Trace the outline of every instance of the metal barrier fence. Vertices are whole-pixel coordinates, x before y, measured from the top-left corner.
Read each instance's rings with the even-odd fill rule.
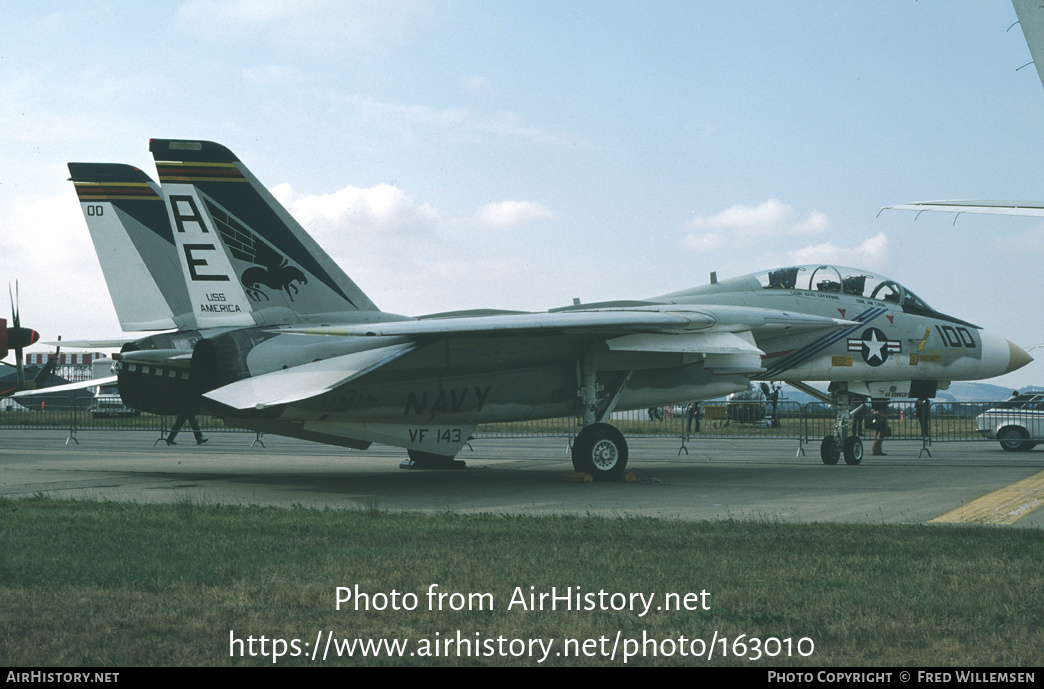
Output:
[[[36,402],[32,408],[8,408],[0,414],[0,429],[25,430],[54,430],[69,433],[66,443],[77,442],[78,431],[133,431],[156,432],[158,441],[165,439],[178,418],[173,415],[160,415],[144,413],[123,413],[94,409],[94,398],[81,398],[70,404],[62,404],[51,402]],[[196,418],[197,423],[205,434],[228,432],[257,434],[251,430],[227,426],[221,419],[200,413]],[[182,431],[191,436],[192,428],[186,423]]]
[[[682,440],[705,439],[778,439],[818,445],[822,438],[833,433],[836,414],[827,404],[783,401],[777,404],[756,402],[703,402],[697,417],[690,418],[684,407],[678,406],[614,413],[609,421],[628,437],[674,437]],[[889,402],[885,412],[889,440],[920,441],[925,447],[934,443],[958,441],[1005,440],[1011,449],[1026,449],[1035,444],[1044,444],[1044,408],[1005,408],[1003,402],[932,403],[923,425],[915,402]],[[12,408],[0,413],[0,429],[45,429],[66,431],[73,441],[78,431],[154,431],[159,439],[164,438],[177,420],[174,416],[146,414],[114,414],[92,408],[92,399],[82,399],[70,406],[47,403],[33,410]],[[565,437],[575,435],[580,429],[579,419],[572,417],[528,421],[481,424],[474,434],[474,438]],[[197,417],[204,434],[231,432],[257,435],[254,431],[226,426],[221,419],[202,414]],[[865,425],[871,413],[868,408],[855,419],[849,431],[868,439],[876,434]],[[990,429],[990,437],[985,437],[979,430],[980,425]]]
[[[887,438],[897,440],[918,440],[927,439],[934,442],[969,441],[983,439],[998,439],[985,437],[979,430],[981,415],[984,428],[992,428],[993,435],[1004,428],[1019,427],[1026,430],[1025,439],[1043,443],[1044,409],[1003,409],[1002,402],[942,402],[929,405],[923,419],[919,416],[916,402],[893,402],[888,404],[884,413],[888,429]],[[811,441],[832,433],[836,414],[825,403],[810,403],[803,406],[804,437]],[[853,431],[859,435],[872,437],[875,433],[866,427],[866,420],[871,417],[871,411],[867,408],[853,423]]]
[[[613,413],[609,422],[629,437],[675,437],[732,438],[744,437],[757,438],[800,439],[802,426],[802,406],[793,402],[779,402],[773,414],[772,405],[753,402],[707,402],[701,404],[699,417],[690,419],[684,407],[662,407]],[[580,420],[574,417],[479,425],[474,438],[501,438],[539,436],[563,436],[577,433],[580,429]]]

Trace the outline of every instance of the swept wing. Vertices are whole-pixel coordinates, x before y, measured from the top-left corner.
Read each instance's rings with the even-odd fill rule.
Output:
[[[665,310],[663,306],[651,306],[646,309],[633,309],[582,311],[565,311],[496,316],[414,320],[355,325],[288,328],[279,332],[348,337],[369,336],[408,336],[467,335],[535,331],[585,332],[610,334],[649,331],[667,334],[707,330],[729,331],[801,328],[811,329],[849,325],[849,321],[809,314],[742,306],[702,306],[696,309]]]
[[[723,373],[762,372],[761,358],[765,353],[755,345],[755,335],[770,331],[802,331],[850,326],[854,323],[841,319],[751,307],[721,306],[687,310],[634,309],[556,312],[417,320],[358,325],[282,328],[276,332],[347,339],[377,338],[376,343],[394,340],[387,345],[248,378],[210,391],[204,397],[237,409],[261,409],[315,397],[350,382],[408,353],[421,341],[432,338],[493,336],[506,338],[544,333],[598,336],[604,340],[608,349],[615,352],[670,353],[706,356],[706,367]]]

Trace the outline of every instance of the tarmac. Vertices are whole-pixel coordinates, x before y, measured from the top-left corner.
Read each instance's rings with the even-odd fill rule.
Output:
[[[797,440],[691,439],[683,447],[679,438],[629,438],[632,481],[613,483],[573,482],[567,437],[476,439],[457,456],[468,464],[463,471],[405,471],[398,466],[407,457],[403,449],[376,445],[362,452],[279,437],[226,432],[209,434],[207,445],[195,446],[191,433],[182,433],[176,446],[166,446],[153,431],[82,431],[73,438],[59,431],[3,430],[0,434],[0,496],[10,498],[42,495],[68,499],[200,504],[225,504],[365,510],[512,514],[560,514],[698,520],[750,520],[802,523],[913,524],[937,521],[959,524],[999,524],[998,528],[1044,528],[1044,461],[1044,446],[1029,452],[1005,453],[995,441],[935,443],[926,454],[920,441],[886,441],[884,457],[867,455],[859,466],[822,464],[817,443],[802,446]]]

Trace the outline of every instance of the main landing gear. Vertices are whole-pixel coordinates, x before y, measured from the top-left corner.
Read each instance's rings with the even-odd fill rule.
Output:
[[[575,471],[589,474],[597,481],[609,481],[618,480],[624,473],[628,458],[628,447],[623,435],[614,427],[605,423],[595,423],[584,428],[574,440],[572,448],[572,460]]]
[[[583,424],[583,428],[573,441],[572,450],[572,462],[575,471],[588,474],[597,482],[619,480],[625,472],[628,459],[628,445],[621,432],[603,421],[609,418],[630,378],[630,372],[616,380],[608,394],[599,396],[599,387],[596,381],[596,371],[589,353],[577,362],[578,393]]]

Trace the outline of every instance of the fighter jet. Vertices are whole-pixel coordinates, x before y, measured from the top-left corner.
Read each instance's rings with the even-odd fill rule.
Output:
[[[172,322],[176,329],[126,343],[114,358],[121,397],[132,408],[154,413],[192,414],[204,409],[239,427],[360,449],[377,442],[406,448],[415,467],[459,468],[454,458],[479,424],[574,416],[582,420],[571,450],[574,467],[598,480],[618,479],[628,464],[627,440],[610,422],[612,412],[710,399],[747,389],[750,380],[831,382],[829,398],[838,415],[834,432],[822,439],[822,461],[860,463],[863,453],[860,438],[847,433],[853,400],[932,395],[950,381],[988,378],[1015,370],[1032,360],[1021,348],[966,321],[937,312],[900,283],[866,271],[826,265],[790,266],[647,299],[566,306],[545,312],[467,311],[412,318],[381,311],[314,241],[230,150],[211,141],[151,140],[161,186],[130,166],[71,163],[69,168],[122,324],[138,330]]]

